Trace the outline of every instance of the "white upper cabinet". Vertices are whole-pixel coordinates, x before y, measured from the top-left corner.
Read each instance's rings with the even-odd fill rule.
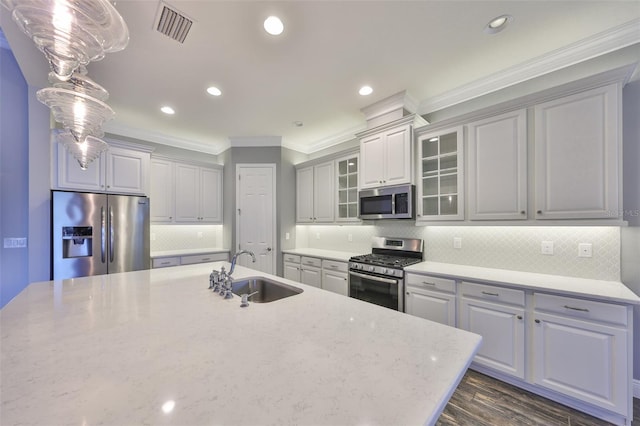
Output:
[[[146,195],[149,191],[149,166],[151,149],[144,147],[132,147],[112,141],[107,141],[110,145],[108,150],[104,152],[97,158],[89,164],[86,170],[82,170],[79,164],[67,150],[57,144],[54,148],[54,171],[52,183],[52,189],[63,189],[124,194]]]
[[[406,118],[399,121],[397,125],[384,126],[380,131],[371,130],[360,134],[360,184],[362,189],[411,183],[413,173],[412,152],[413,126]]]
[[[150,197],[151,201],[150,210],[151,222],[169,222],[173,221],[174,213],[174,193],[173,189],[174,179],[174,165],[172,161],[154,158],[151,161],[151,167],[150,178],[151,182],[150,189]]]
[[[341,222],[354,221],[358,221],[358,183],[359,155],[356,153],[336,160],[337,188],[337,202],[336,221]]]
[[[334,162],[330,161],[318,165],[301,168],[296,170],[296,221],[299,223],[329,223],[334,221],[335,199],[335,182]]]
[[[417,191],[418,195],[417,209],[419,221],[446,220],[464,220],[464,178],[463,131],[462,127],[451,128],[432,133],[426,133],[418,136],[419,180]]]
[[[313,207],[314,203],[313,176],[314,174],[312,166],[296,170],[296,222],[301,223],[312,223],[314,215]]]
[[[621,85],[614,84],[537,105],[535,109],[535,185],[536,219],[567,219],[620,218],[621,166]]]
[[[522,220],[527,218],[527,145],[526,110],[522,109],[517,111],[511,112],[468,124],[468,151],[469,177],[468,181],[469,215],[470,220]]]
[[[175,163],[174,169],[175,177],[175,222],[182,222],[218,223],[222,221],[222,171],[218,169],[202,167],[183,163]]]

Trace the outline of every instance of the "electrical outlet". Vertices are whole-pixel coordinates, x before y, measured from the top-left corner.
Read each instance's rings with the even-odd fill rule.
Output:
[[[289,240],[290,238],[290,234],[291,233],[287,232],[285,234],[285,240]]]
[[[578,257],[591,258],[592,256],[592,244],[590,243],[579,243],[578,248]]]
[[[197,237],[198,239],[202,239],[203,237],[203,233],[201,232],[197,232]]]
[[[542,241],[541,244],[541,253],[545,255],[553,255],[554,253],[554,242],[552,241]]]
[[[353,241],[353,236],[352,234],[348,234],[348,241],[351,242]]]
[[[156,239],[156,235],[155,233],[151,233],[150,235],[150,239],[151,241],[155,241]]]
[[[320,240],[318,239],[320,239],[320,234],[318,231],[316,234],[316,239]]]
[[[454,237],[453,240],[453,248],[456,249],[461,249],[462,247],[462,238],[460,237]]]

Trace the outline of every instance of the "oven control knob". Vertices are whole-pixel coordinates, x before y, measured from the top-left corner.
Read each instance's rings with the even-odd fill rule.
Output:
[[[380,273],[385,274],[389,273],[388,272],[387,268],[382,268],[380,272]]]
[[[373,266],[369,266],[368,270],[371,272],[374,272],[375,271],[375,267]]]

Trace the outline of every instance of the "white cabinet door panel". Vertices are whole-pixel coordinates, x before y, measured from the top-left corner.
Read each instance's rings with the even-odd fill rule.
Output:
[[[405,305],[406,313],[412,315],[443,324],[451,326],[455,326],[456,309],[455,308],[456,296],[453,294],[447,294],[435,292],[429,292],[408,287],[406,292]]]
[[[469,212],[471,220],[494,220],[527,219],[527,151],[526,128],[526,110],[521,110],[469,124]]]
[[[298,262],[298,264],[294,264],[286,262],[283,265],[283,275],[285,279],[289,279],[297,282],[301,282],[300,266]]]
[[[314,216],[314,222],[334,222],[335,198],[334,182],[335,178],[333,161],[314,166],[313,204]]]
[[[630,373],[627,368],[627,330],[574,319],[539,313],[534,314],[535,319],[534,328],[534,383],[607,409],[625,414],[628,406],[626,396],[627,377]]]
[[[202,221],[211,222],[222,222],[222,196],[221,192],[222,186],[221,182],[222,176],[222,171],[218,169],[208,169],[202,168],[200,171],[200,216]]]
[[[296,170],[296,222],[301,223],[308,223],[313,222],[314,184],[314,171],[313,167],[308,167],[301,169]]]
[[[536,219],[588,218],[615,218],[619,209],[620,155],[620,136],[619,88],[616,84],[541,104],[535,107],[536,185]]]
[[[116,193],[143,194],[147,193],[148,166],[150,159],[150,154],[145,152],[138,152],[116,147],[111,147],[106,153],[106,173],[107,191]]]
[[[385,162],[385,138],[380,134],[361,139],[361,149],[360,153],[361,161],[361,175],[360,182],[361,188],[377,187],[381,185],[384,178]]]
[[[173,184],[174,180],[173,173],[173,163],[170,161],[156,159],[151,160],[150,175],[150,217],[152,222],[172,222],[174,213]]]
[[[198,198],[200,194],[199,167],[191,165],[175,163],[175,217],[177,222],[198,222],[199,218]]]
[[[326,290],[346,296],[348,296],[348,277],[347,273],[341,272],[327,271],[323,271],[322,280],[322,288]]]
[[[481,364],[520,378],[524,380],[524,313],[523,309],[476,300],[465,298],[461,299],[461,328],[483,336],[483,341],[474,361]]]
[[[385,154],[386,165],[385,170],[384,185],[391,185],[402,184],[411,182],[411,126],[407,126],[397,129],[386,134]]]
[[[322,277],[320,268],[316,268],[306,267],[303,266],[301,269],[301,277],[300,281],[304,284],[310,285],[316,287],[321,288],[321,283]]]

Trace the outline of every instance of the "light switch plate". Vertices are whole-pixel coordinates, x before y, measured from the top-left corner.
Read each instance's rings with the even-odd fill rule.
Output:
[[[289,240],[290,238],[290,234],[291,233],[287,232],[285,234],[285,240]]]
[[[590,243],[579,243],[578,248],[578,257],[591,258],[592,256],[592,244]]]
[[[352,234],[348,234],[348,241],[351,242],[353,241],[353,236]]]
[[[13,238],[9,237],[11,238],[4,238],[4,248],[26,248],[27,246],[27,238]]]
[[[460,237],[454,237],[453,240],[453,248],[456,249],[461,249],[462,247],[462,238]]]
[[[541,253],[545,255],[553,255],[554,253],[554,242],[552,241],[542,241],[541,244]]]

